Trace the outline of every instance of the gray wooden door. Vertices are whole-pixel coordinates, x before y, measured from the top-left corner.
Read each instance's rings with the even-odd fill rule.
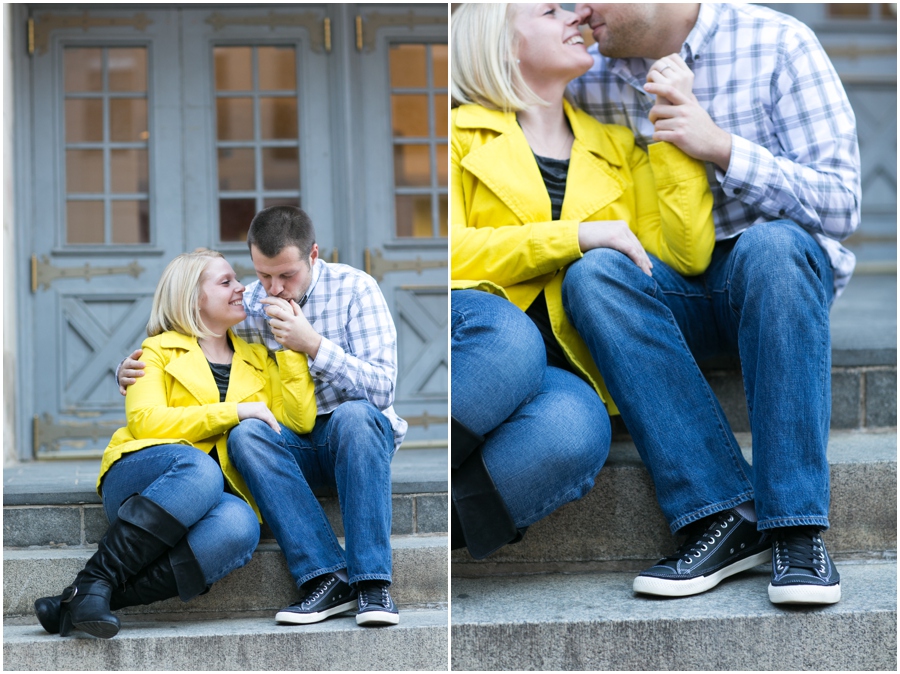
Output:
[[[407,442],[424,444],[445,442],[448,435],[448,271],[447,260],[448,230],[448,105],[447,12],[445,5],[370,6],[358,5],[362,31],[355,82],[355,105],[366,112],[358,117],[362,134],[360,165],[366,190],[357,204],[364,227],[359,238],[364,248],[364,268],[377,279],[391,309],[399,334],[399,374],[395,405],[398,413],[410,423]]]
[[[16,220],[22,272],[34,282],[20,301],[18,415],[21,458],[98,456],[125,415],[113,378],[115,364],[142,341],[153,290],[165,264],[178,253],[203,245],[223,251],[246,282],[255,277],[244,242],[250,219],[259,208],[274,204],[298,204],[313,216],[322,257],[368,270],[377,278],[393,311],[400,339],[400,377],[396,409],[411,421],[410,442],[437,445],[447,438],[446,235],[447,98],[446,15],[445,6],[303,4],[259,8],[210,4],[183,9],[109,9],[105,6],[18,6],[16,18],[33,20],[33,54],[16,60],[18,160],[17,201],[27,205]]]
[[[181,175],[181,92],[177,11],[134,12],[99,10],[80,12],[34,11],[33,54],[22,63],[31,113],[16,122],[29,140],[24,164],[19,162],[20,194],[26,193],[28,208],[20,208],[19,245],[31,280],[20,304],[19,408],[30,422],[31,446],[20,443],[21,454],[42,457],[91,455],[104,446],[123,417],[123,402],[114,384],[113,372],[117,362],[141,341],[149,314],[153,290],[165,263],[184,249],[183,198]]]

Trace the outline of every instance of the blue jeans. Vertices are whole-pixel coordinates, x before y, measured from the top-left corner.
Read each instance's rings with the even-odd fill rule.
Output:
[[[547,366],[545,349],[538,329],[522,311],[503,298],[475,290],[458,290],[451,293],[452,416],[477,433],[486,437],[481,450],[486,466],[518,529],[527,527],[567,503],[588,494],[608,454],[611,437],[610,424],[606,409],[593,389],[575,374]]]
[[[104,477],[102,485],[103,506],[109,523],[113,522],[122,503],[134,493],[139,493],[162,507],[188,528],[187,539],[203,571],[207,585],[211,585],[249,561],[259,541],[259,523],[251,507],[239,497],[224,493],[223,475],[217,463],[205,453],[189,445],[174,444],[153,446],[127,454],[114,463]]]
[[[391,581],[392,562],[390,541],[392,508],[390,463],[395,450],[392,430],[387,417],[368,401],[351,401],[340,404],[331,414],[319,415],[311,434],[299,436],[282,425],[280,435],[263,422],[255,419],[245,420],[232,430],[228,440],[229,456],[247,484],[265,520],[271,528],[287,560],[288,566],[298,586],[315,577],[346,568],[351,583],[367,580]],[[342,550],[313,489],[328,486],[337,490],[344,527],[346,551]]]
[[[829,309],[832,297],[832,272],[828,259],[811,235],[794,223],[782,220],[753,226],[737,238],[717,243],[709,270],[698,276],[685,278],[654,257],[652,279],[617,250],[593,249],[569,268],[562,290],[566,314],[586,341],[656,486],[657,498],[673,532],[703,517],[754,499],[761,530],[787,526],[810,525],[828,528],[829,474],[826,452],[831,409]],[[746,463],[720,406],[695,361],[723,353],[740,357],[753,441],[753,468]]]

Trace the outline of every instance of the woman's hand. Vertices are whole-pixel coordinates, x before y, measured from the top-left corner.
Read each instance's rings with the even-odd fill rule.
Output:
[[[266,423],[279,434],[281,433],[280,427],[274,415],[264,402],[251,402],[249,403],[237,403],[237,411],[239,420],[244,420],[250,418],[256,418]]]
[[[647,76],[647,85],[644,89],[649,93],[656,94],[656,105],[671,105],[676,102],[665,95],[665,89],[669,88],[679,91],[689,99],[693,98],[693,89],[694,75],[679,54],[672,54],[657,61],[651,66]],[[656,122],[651,113],[651,122]]]
[[[582,252],[598,248],[610,248],[618,251],[626,255],[648,275],[652,276],[652,264],[639,240],[624,221],[617,220],[615,221],[590,221],[580,223],[578,234],[579,245]]]

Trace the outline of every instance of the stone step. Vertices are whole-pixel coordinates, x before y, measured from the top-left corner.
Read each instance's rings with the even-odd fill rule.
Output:
[[[97,544],[108,526],[95,486],[99,468],[99,460],[59,462],[31,462],[4,467],[3,516],[4,547],[63,545],[75,546]],[[447,533],[447,502],[448,479],[446,450],[409,450],[398,451],[392,463],[392,498],[393,504],[392,535]],[[317,490],[324,509],[338,536],[344,536],[337,496],[329,490]],[[264,524],[261,536],[263,540],[272,540],[271,531]]]
[[[779,608],[768,601],[769,572],[765,565],[731,578],[705,594],[675,599],[658,599],[635,595],[631,589],[633,574],[621,572],[535,575],[452,580],[451,669],[456,670],[764,670],[897,670],[896,563],[838,563],[842,579],[842,600],[833,606]]]
[[[36,622],[5,620],[3,631],[3,670],[159,670],[163,671],[186,670],[282,670],[448,670],[448,610],[443,606],[423,608],[401,610],[400,623],[392,627],[366,628],[357,626],[353,615],[335,617],[315,625],[297,626],[276,625],[273,616],[213,616],[206,620],[148,620],[146,616],[126,618],[119,634],[111,640],[96,639],[79,631],[66,638],[48,635]]]
[[[897,427],[897,275],[855,276],[831,311],[832,361],[832,429],[869,429]],[[738,363],[728,359],[717,359],[700,364],[708,380],[719,400],[734,431],[746,433],[750,430],[743,384]]]
[[[297,600],[298,593],[282,553],[276,543],[261,543],[249,563],[215,584],[209,593],[184,604],[176,598],[146,606],[123,609],[122,614],[178,613],[189,619],[194,614],[256,610],[275,611]],[[26,549],[5,549],[3,557],[3,602],[4,616],[31,615],[34,600],[42,596],[55,595],[71,583],[96,548],[30,548]],[[391,539],[393,554],[393,573],[392,596],[398,604],[404,605],[447,602],[447,554],[448,540],[446,536],[396,536]]]
[[[484,560],[475,561],[462,549],[451,554],[453,577],[522,572],[613,570],[640,570],[647,563],[673,551],[675,544],[656,501],[654,487],[633,443],[616,441],[593,489],[584,499],[569,504],[532,526],[520,543],[506,546]],[[840,431],[831,433],[828,454],[831,470],[831,528],[824,536],[829,552],[838,559],[896,555],[897,542],[897,431],[879,432]],[[737,434],[746,458],[750,459],[750,434]]]

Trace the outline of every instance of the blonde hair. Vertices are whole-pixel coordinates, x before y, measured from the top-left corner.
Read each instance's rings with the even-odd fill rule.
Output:
[[[156,288],[150,318],[147,325],[147,334],[151,337],[166,331],[173,330],[185,335],[200,339],[220,336],[210,330],[204,323],[200,315],[200,287],[203,274],[211,261],[216,258],[225,258],[221,253],[204,248],[197,248],[193,252],[180,254],[170,262],[165,269]]]
[[[464,3],[457,8],[452,17],[451,38],[451,99],[453,107],[464,104],[477,104],[487,108],[510,112],[520,111],[534,105],[548,105],[527,84],[522,75],[516,56],[518,38],[513,24],[514,8],[512,3]]]

